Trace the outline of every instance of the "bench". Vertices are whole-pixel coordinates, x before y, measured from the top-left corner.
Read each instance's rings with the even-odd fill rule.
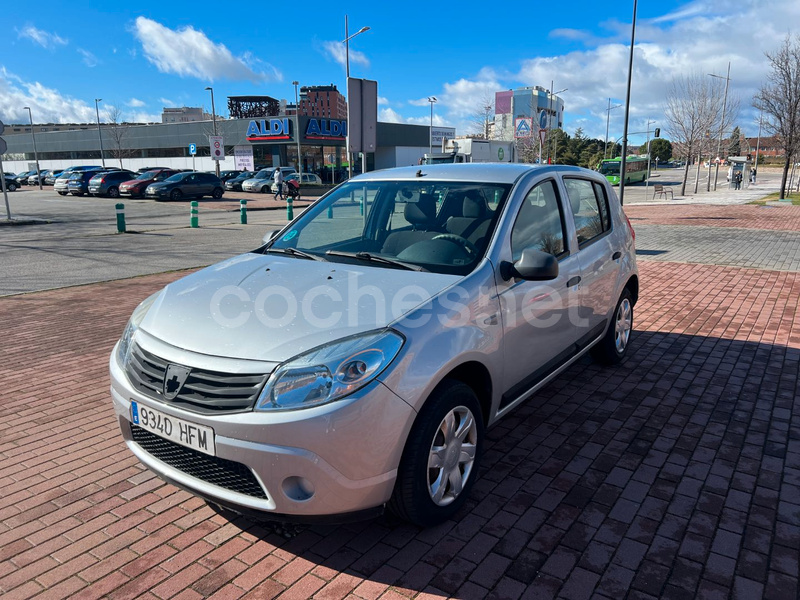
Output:
[[[662,184],[654,184],[654,191],[653,200],[658,196],[663,196],[666,198],[667,194],[669,194],[670,198],[674,199],[673,191],[670,186],[665,186]]]

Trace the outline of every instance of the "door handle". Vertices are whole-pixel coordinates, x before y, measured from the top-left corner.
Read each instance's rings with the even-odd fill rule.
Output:
[[[620,251],[616,251],[612,256],[612,260],[616,260],[620,258],[621,257],[621,253]]]
[[[581,280],[581,276],[575,276],[573,277],[567,281],[566,286],[568,287],[572,287],[579,284]]]

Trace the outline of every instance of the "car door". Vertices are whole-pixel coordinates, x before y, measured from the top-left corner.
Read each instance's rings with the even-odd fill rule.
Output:
[[[577,256],[571,254],[567,223],[568,213],[564,208],[556,178],[550,177],[531,186],[518,210],[501,261],[517,262],[525,248],[534,248],[554,255],[558,259],[559,273],[555,279],[547,281],[528,281],[511,277],[507,280],[498,274],[497,281],[503,328],[504,392],[500,410],[508,406],[577,353],[577,342],[584,335],[579,323],[575,323],[575,314],[579,306],[580,265]]]
[[[575,227],[579,250],[578,255],[581,271],[581,293],[580,316],[588,320],[591,333],[596,337],[604,330],[609,313],[618,299],[613,297],[620,267],[621,252],[614,246],[608,196],[604,185],[586,178],[574,177],[564,177],[563,181]]]
[[[201,196],[209,196],[212,194],[216,177],[210,174],[200,173],[196,174],[197,180],[197,194]]]
[[[198,173],[190,173],[183,178],[181,182],[181,188],[184,195],[189,196],[197,196],[199,192]]]

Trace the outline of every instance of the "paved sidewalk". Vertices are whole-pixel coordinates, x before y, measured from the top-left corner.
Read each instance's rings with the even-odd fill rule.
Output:
[[[424,531],[387,518],[339,527],[294,527],[225,520],[189,494],[169,486],[144,469],[122,443],[108,398],[107,357],[135,303],[179,275],[170,273],[0,299],[0,551],[0,593],[4,600],[20,598],[386,598],[547,598],[578,599],[665,598],[797,599],[800,552],[800,275],[795,272],[641,259],[642,288],[631,355],[620,368],[604,368],[582,360],[489,432],[481,475],[467,506],[452,522]]]

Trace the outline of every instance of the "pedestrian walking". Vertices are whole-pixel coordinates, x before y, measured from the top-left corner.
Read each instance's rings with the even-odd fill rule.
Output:
[[[756,181],[757,170],[756,169],[752,169],[751,172],[750,181],[751,183],[755,183]]]
[[[282,201],[284,200],[283,189],[283,175],[280,167],[277,167],[273,176],[274,182],[276,186],[276,191],[274,195],[274,199],[279,199]]]
[[[743,177],[742,172],[738,171],[734,174],[734,189],[736,190],[740,190]]]

